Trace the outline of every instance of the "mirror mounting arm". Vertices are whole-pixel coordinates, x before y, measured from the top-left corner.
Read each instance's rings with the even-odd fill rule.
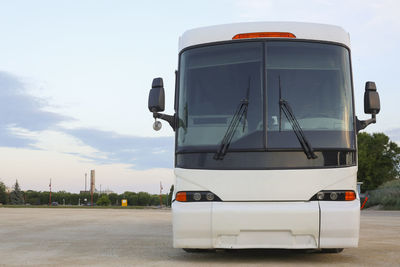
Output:
[[[175,131],[176,127],[175,123],[176,119],[176,114],[172,115],[162,114],[164,113],[153,112],[153,118],[158,119],[156,118],[161,119],[167,121],[174,131]]]
[[[356,119],[356,127],[357,133],[361,130],[365,129],[367,126],[373,123],[376,123],[376,115],[377,114],[373,113],[371,118],[367,120],[359,120],[357,116]]]

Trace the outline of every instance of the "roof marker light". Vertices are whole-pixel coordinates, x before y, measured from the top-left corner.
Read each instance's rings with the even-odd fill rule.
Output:
[[[245,33],[237,34],[232,38],[233,40],[238,39],[258,38],[295,38],[297,37],[293,34],[288,32],[254,32],[252,33]]]

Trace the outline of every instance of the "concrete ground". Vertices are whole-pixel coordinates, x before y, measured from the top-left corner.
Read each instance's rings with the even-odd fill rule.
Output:
[[[172,249],[172,237],[171,212],[166,210],[76,209],[21,208],[0,208],[0,265],[15,265],[82,266],[86,265],[121,266],[137,265],[146,266],[162,266],[167,265],[180,266],[197,265],[201,266],[218,265],[232,266],[255,265],[261,266],[270,265],[325,265],[400,266],[400,211],[363,211],[361,217],[361,231],[359,248],[345,249],[341,254],[330,254],[310,253],[291,251],[268,251],[262,250],[206,253],[187,253],[180,249]]]

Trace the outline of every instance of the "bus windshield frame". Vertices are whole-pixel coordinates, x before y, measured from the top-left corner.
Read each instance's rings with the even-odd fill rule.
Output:
[[[177,90],[177,108],[176,153],[213,152],[217,151],[240,103],[244,100],[248,101],[246,113],[241,116],[230,143],[227,153],[245,151],[249,152],[272,151],[302,151],[302,148],[289,121],[284,115],[279,104],[282,98],[289,103],[298,122],[309,142],[316,151],[333,150],[355,151],[355,125],[352,75],[349,48],[337,43],[302,40],[263,39],[259,40],[234,41],[190,47],[180,52],[179,59],[179,74]]]

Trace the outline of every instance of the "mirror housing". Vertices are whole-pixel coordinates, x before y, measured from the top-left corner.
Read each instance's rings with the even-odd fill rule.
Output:
[[[152,89],[150,90],[148,102],[148,107],[150,111],[154,113],[164,111],[165,109],[165,94],[163,84],[163,79],[161,78],[154,78],[152,84]]]
[[[161,119],[167,121],[175,132],[176,119],[176,115],[170,115],[159,113],[165,110],[165,94],[163,84],[163,78],[154,78],[152,84],[152,88],[149,93],[148,103],[148,107],[149,111],[153,113],[153,117],[155,121],[153,125],[153,129],[157,131],[161,129],[161,122],[156,119]]]
[[[375,83],[368,81],[370,82],[366,82],[365,88],[364,99],[364,113],[369,114],[378,114],[380,110],[380,100],[379,95],[377,91]]]
[[[372,123],[376,123],[376,116],[380,111],[380,100],[379,95],[376,88],[375,82],[368,81],[365,86],[364,101],[364,112],[367,114],[371,114],[371,118],[367,120],[359,120],[356,116],[356,128],[357,132],[365,128],[370,124]]]

